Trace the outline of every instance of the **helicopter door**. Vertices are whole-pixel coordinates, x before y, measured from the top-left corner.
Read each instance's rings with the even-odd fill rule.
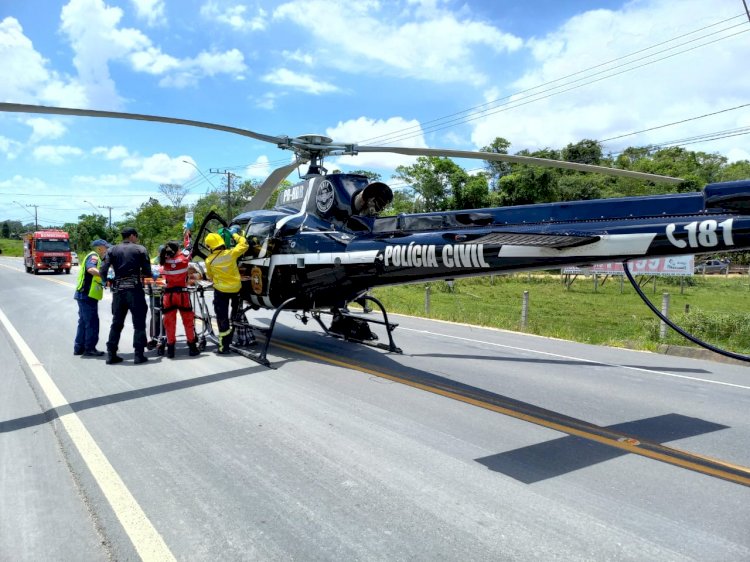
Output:
[[[205,243],[205,239],[208,234],[217,232],[219,228],[228,226],[226,221],[214,211],[210,211],[208,215],[206,216],[193,241],[193,256],[198,256],[204,259],[211,253],[210,249]]]

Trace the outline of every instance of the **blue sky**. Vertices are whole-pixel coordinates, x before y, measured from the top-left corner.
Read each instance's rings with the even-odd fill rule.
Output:
[[[0,1],[0,101],[156,114],[219,123],[274,135],[326,134],[338,141],[409,146],[477,150],[500,135],[512,142],[511,151],[561,146],[587,138],[603,140],[649,129],[653,130],[604,142],[613,153],[627,146],[679,141],[716,132],[720,138],[684,146],[725,155],[731,160],[750,159],[745,129],[750,124],[750,83],[747,62],[750,25],[741,0],[534,1],[370,0],[351,1],[130,0]],[[30,220],[37,204],[40,223],[59,224],[110,205],[114,221],[152,196],[167,202],[158,192],[159,183],[180,183],[190,188],[188,204],[222,179],[210,170],[228,170],[246,179],[261,179],[274,167],[288,162],[291,155],[264,143],[219,132],[167,125],[86,118],[1,114],[0,119],[0,219]],[[375,170],[388,182],[396,165],[414,162],[405,156],[373,154],[327,161],[327,168]],[[479,162],[458,162],[467,169],[478,168]]]

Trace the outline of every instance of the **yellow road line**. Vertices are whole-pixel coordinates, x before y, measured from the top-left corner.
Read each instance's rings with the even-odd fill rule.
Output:
[[[638,441],[629,436],[582,422],[582,425],[589,425],[613,436],[605,436],[568,424],[563,421],[553,421],[517,410],[460,394],[452,391],[412,380],[406,377],[388,373],[338,359],[292,345],[273,342],[275,346],[331,364],[376,376],[459,401],[571,435],[577,436],[632,453],[744,485],[750,486],[750,468],[700,455],[656,444]],[[646,447],[655,447],[660,450],[654,450]]]
[[[69,409],[69,403],[33,352],[0,308],[0,322],[5,328],[17,347],[50,404],[52,408],[58,409],[58,418],[102,491],[139,555],[145,561],[169,561],[176,560],[161,536],[152,524],[121,478],[97,444],[77,414]]]

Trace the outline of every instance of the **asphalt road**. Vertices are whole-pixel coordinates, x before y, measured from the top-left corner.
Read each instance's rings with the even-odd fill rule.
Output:
[[[192,359],[181,342],[176,360],[154,357],[147,365],[135,366],[128,346],[133,334],[127,325],[120,347],[128,361],[118,366],[71,355],[78,310],[72,296],[76,275],[28,275],[17,258],[0,258],[0,561],[196,560],[657,560],[750,561],[750,369],[743,366],[593,346],[507,332],[394,316],[402,356],[334,339],[284,313],[269,357],[276,368],[268,369],[239,356],[217,356],[209,351]],[[108,295],[100,306],[102,349],[111,317]]]

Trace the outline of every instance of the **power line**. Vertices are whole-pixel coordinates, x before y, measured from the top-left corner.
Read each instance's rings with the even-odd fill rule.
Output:
[[[588,75],[562,84],[531,93],[544,87],[633,56],[710,28],[744,16],[739,15],[689,32],[657,44],[568,75],[486,103],[467,110],[429,121],[425,123],[364,140],[360,144],[370,143],[375,140],[381,143],[395,142],[427,133],[434,132],[491,115],[566,92],[649,65],[746,32],[750,29],[746,29],[696,46],[613,73],[613,71],[690,44],[741,26],[746,26],[746,22],[730,26],[627,62]],[[612,73],[595,80],[589,79],[606,73]],[[535,98],[523,103],[516,103],[530,98]],[[435,123],[431,126],[424,128],[424,124]],[[578,85],[567,88],[565,87],[578,83]],[[554,92],[543,96],[546,92]],[[520,94],[528,94],[519,98]]]
[[[543,91],[528,97],[530,98],[537,97],[521,103],[516,103],[518,100],[514,100],[505,104],[498,109],[474,115],[461,121],[439,127],[435,127],[427,130],[424,132],[433,133],[460,124],[465,123],[512,109],[516,108],[549,98],[556,95],[564,93],[632,71],[654,63],[662,61],[695,49],[750,31],[750,29],[746,29],[735,34],[717,39],[655,60],[649,61],[640,65],[622,70],[596,79],[545,95],[540,95],[550,90]],[[389,139],[387,142],[395,142],[413,137],[417,135],[405,135]],[[576,81],[551,89],[554,89],[572,84],[578,81]]]
[[[600,143],[635,135],[646,132],[688,122],[715,115],[731,111],[750,106],[750,103],[740,105],[726,109],[693,117],[670,123],[649,128],[604,139],[597,141]]]
[[[227,181],[227,197],[226,201],[227,209],[227,215],[230,221],[232,217],[231,206],[231,197],[232,177],[239,177],[233,173],[228,170],[221,171],[217,170],[208,170],[212,173],[221,174],[226,174],[227,176],[226,183]]]

